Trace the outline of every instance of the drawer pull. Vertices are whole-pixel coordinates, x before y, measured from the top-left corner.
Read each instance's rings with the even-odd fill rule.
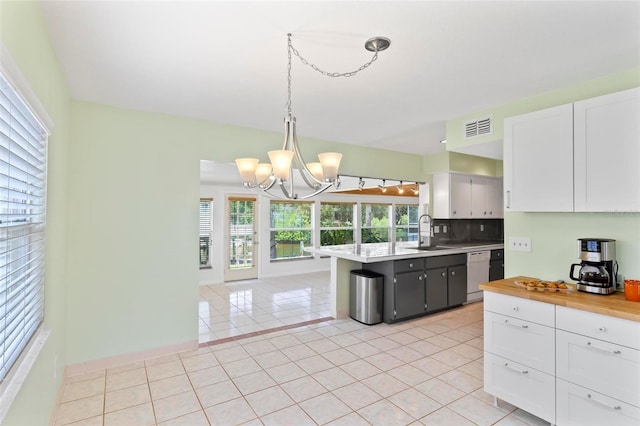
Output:
[[[505,367],[522,374],[528,374],[528,370],[522,370],[515,367],[510,366],[509,363],[505,363],[504,365]]]
[[[505,319],[504,321],[506,325],[510,325],[509,326],[518,328],[527,329],[528,327],[529,326],[525,324],[519,325],[510,323],[508,322],[510,321]]]
[[[587,342],[587,346],[600,351],[606,352],[617,355],[621,354],[621,352],[622,351],[613,349],[605,348],[595,345],[590,342]]]
[[[512,308],[514,312],[515,310],[516,312],[519,311],[519,307],[518,306],[515,306]]]
[[[587,397],[592,401],[611,409],[616,410],[621,410],[621,406],[617,405],[611,405],[605,402],[599,400],[595,398],[590,394],[588,394]]]
[[[606,327],[602,326],[598,328],[598,331],[603,332],[607,331],[606,330]]]

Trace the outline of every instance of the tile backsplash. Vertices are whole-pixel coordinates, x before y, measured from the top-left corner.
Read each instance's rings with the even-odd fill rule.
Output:
[[[464,242],[475,241],[504,241],[504,223],[503,219],[434,219],[434,234],[433,241],[435,244]]]

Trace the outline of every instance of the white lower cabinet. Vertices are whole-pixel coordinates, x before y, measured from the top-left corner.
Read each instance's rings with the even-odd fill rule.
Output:
[[[618,318],[492,292],[484,292],[484,388],[487,393],[504,400],[558,426],[571,425],[588,425],[609,426],[640,425],[640,323]]]
[[[634,406],[615,399],[608,396],[558,378],[556,382],[556,417],[558,426],[570,425],[575,426],[638,426],[640,422],[640,408]],[[636,376],[634,380],[640,380]]]
[[[558,378],[586,387],[633,405],[640,406],[640,351],[608,342],[568,332],[556,330],[557,363],[556,365]]]
[[[555,423],[555,379],[553,375],[541,372],[526,365],[485,352],[484,365],[484,388],[487,393],[508,402],[553,424]]]

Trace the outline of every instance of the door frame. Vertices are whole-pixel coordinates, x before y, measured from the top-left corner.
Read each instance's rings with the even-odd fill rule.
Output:
[[[259,231],[258,233],[259,221],[258,206],[259,198],[257,195],[238,194],[225,194],[225,210],[223,251],[224,255],[223,264],[223,278],[224,282],[241,280],[258,279],[259,244]],[[231,269],[230,264],[230,203],[236,200],[250,200],[254,201],[253,218],[252,260],[252,266],[247,268],[235,269]]]

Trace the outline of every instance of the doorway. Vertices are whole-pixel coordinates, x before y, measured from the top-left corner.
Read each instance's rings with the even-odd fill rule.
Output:
[[[226,213],[224,282],[251,279],[256,279],[258,275],[257,267],[258,263],[257,215],[257,197],[226,195]]]

